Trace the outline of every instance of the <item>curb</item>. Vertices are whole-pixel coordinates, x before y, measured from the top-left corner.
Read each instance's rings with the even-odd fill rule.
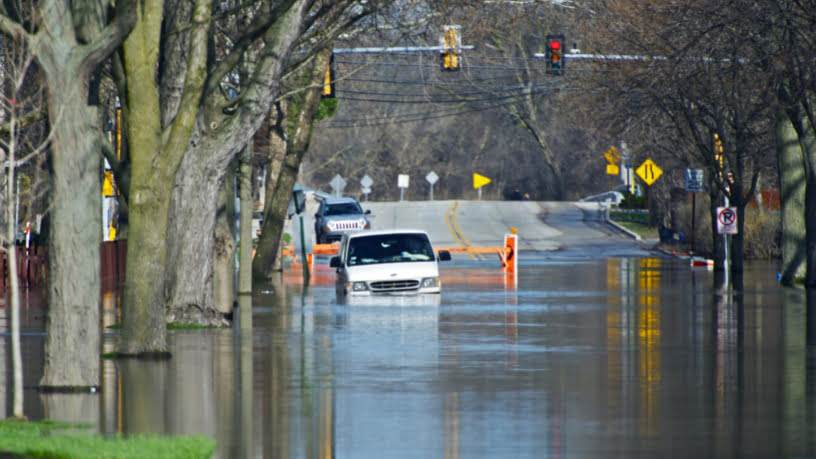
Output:
[[[610,219],[607,218],[606,221],[608,224],[632,238],[638,241],[642,241],[641,236],[629,230]]]

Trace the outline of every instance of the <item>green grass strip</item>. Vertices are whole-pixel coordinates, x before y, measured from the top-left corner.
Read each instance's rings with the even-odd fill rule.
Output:
[[[0,452],[12,453],[21,457],[71,459],[94,458],[142,458],[179,459],[183,458],[200,459],[212,457],[216,446],[215,440],[202,436],[167,436],[152,434],[125,436],[121,435],[107,436],[86,431],[89,427],[43,421],[39,422],[30,422],[11,420],[0,420]]]
[[[621,221],[615,220],[615,223],[629,230],[638,235],[642,238],[658,238],[659,236],[658,229],[654,227],[650,228],[646,224],[633,222],[629,221]]]

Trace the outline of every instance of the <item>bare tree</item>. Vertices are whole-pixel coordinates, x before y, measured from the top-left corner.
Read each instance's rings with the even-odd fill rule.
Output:
[[[807,288],[816,287],[816,40],[812,31],[816,26],[816,2],[811,0],[799,1],[780,0],[772,2],[763,2],[753,8],[764,8],[761,13],[748,16],[754,29],[765,31],[764,40],[758,42],[757,51],[762,55],[756,62],[755,71],[770,74],[779,108],[777,113],[780,192],[781,196],[783,253],[781,282],[787,286],[803,280]]]
[[[15,37],[3,37],[0,41],[0,71],[2,75],[2,96],[0,100],[0,121],[3,133],[0,137],[0,177],[3,191],[0,203],[5,213],[0,219],[5,223],[4,232],[0,232],[0,250],[8,257],[9,275],[9,290],[11,317],[11,337],[13,384],[12,390],[13,396],[12,417],[25,418],[23,410],[23,364],[21,356],[20,326],[21,288],[18,272],[17,246],[18,222],[17,210],[20,197],[19,170],[44,153],[48,144],[43,125],[45,99],[40,86],[31,83],[39,80],[33,64],[33,57],[21,40]]]
[[[752,46],[744,46],[755,39],[741,16],[751,9],[749,4],[700,2],[690,5],[685,2],[651,3],[620,1],[607,3],[602,24],[597,24],[599,34],[614,37],[620,49],[608,51],[609,57],[601,60],[603,81],[617,98],[608,113],[613,113],[622,132],[627,133],[634,145],[646,143],[653,151],[655,146],[688,167],[705,167],[711,182],[712,223],[716,224],[716,206],[722,206],[724,196],[729,204],[737,208],[739,233],[733,237],[732,269],[742,271],[744,226],[744,208],[754,195],[761,171],[774,169],[772,134],[773,122],[769,75],[757,74],[748,62],[757,58]],[[717,250],[720,238],[715,238],[715,266],[722,267],[722,250]]]
[[[310,67],[305,69],[308,87],[287,102],[287,116],[284,120],[285,126],[284,136],[285,153],[282,166],[275,180],[270,182],[272,189],[264,205],[262,234],[259,240],[257,255],[253,261],[253,278],[266,279],[273,273],[279,250],[279,246],[290,198],[303,157],[308,149],[316,114],[320,101],[322,85],[331,54],[330,50],[324,50],[315,56]]]
[[[50,233],[49,316],[47,328],[44,373],[40,383],[43,388],[69,387],[76,388],[95,388],[101,380],[99,355],[101,332],[99,328],[100,257],[99,250],[101,219],[100,174],[94,165],[98,163],[102,140],[100,127],[96,125],[95,111],[88,103],[91,75],[128,33],[136,16],[135,1],[118,2],[111,14],[111,20],[92,37],[80,38],[77,30],[92,11],[107,11],[107,3],[93,0],[78,1],[44,0],[35,4],[22,2],[18,5],[3,3],[0,7],[0,30],[4,35],[21,39],[38,64],[48,91],[48,115],[52,129],[51,155],[54,174],[53,187],[54,205],[51,219],[59,224],[59,230]],[[22,20],[21,14],[33,12],[30,22]]]

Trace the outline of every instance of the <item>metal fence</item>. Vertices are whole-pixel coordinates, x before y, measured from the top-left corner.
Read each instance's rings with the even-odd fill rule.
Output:
[[[16,246],[17,256],[17,268],[21,288],[31,288],[47,286],[49,271],[48,260],[48,248],[32,245],[30,247]],[[108,291],[115,290],[121,287],[125,280],[126,240],[116,240],[118,241],[103,242],[100,247],[101,265],[101,285],[102,291]],[[0,291],[6,291],[9,287],[9,271],[13,267],[9,265],[7,254],[3,252],[0,257]]]

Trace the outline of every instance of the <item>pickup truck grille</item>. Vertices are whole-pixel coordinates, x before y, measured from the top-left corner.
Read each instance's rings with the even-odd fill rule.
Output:
[[[396,280],[394,281],[382,281],[372,282],[370,285],[372,292],[391,292],[404,291],[417,290],[419,286],[419,281],[415,280]]]

